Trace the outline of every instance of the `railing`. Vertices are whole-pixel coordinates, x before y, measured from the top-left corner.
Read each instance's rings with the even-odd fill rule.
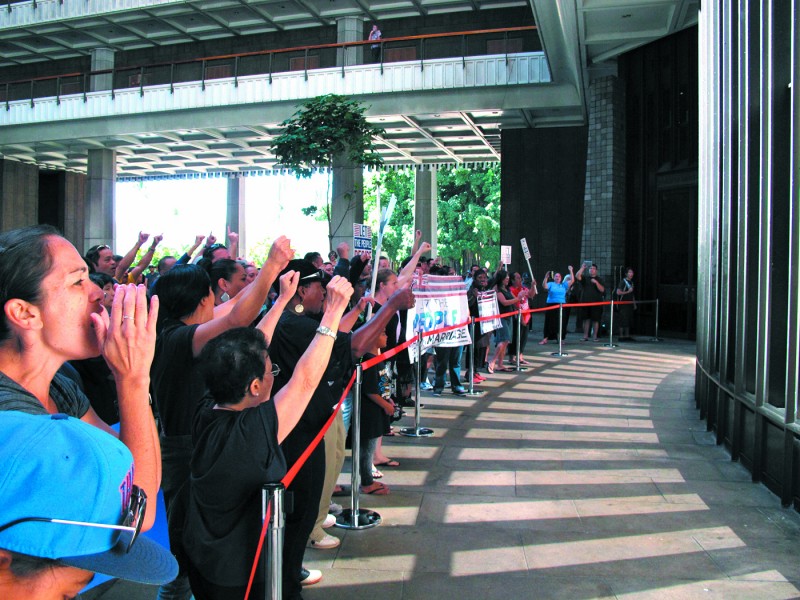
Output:
[[[348,50],[380,44],[379,63],[363,62],[359,64],[380,64],[382,74],[384,63],[418,59],[422,70],[426,59],[461,57],[465,65],[467,56],[477,56],[495,54],[511,54],[540,49],[535,25],[515,27],[432,34],[284,48],[198,58],[172,62],[118,67],[86,72],[75,72],[4,82],[0,82],[0,101],[5,101],[7,111],[11,101],[29,100],[32,108],[36,98],[55,97],[58,104],[61,96],[83,94],[85,100],[89,91],[110,91],[113,100],[115,90],[137,88],[144,96],[144,88],[151,85],[169,85],[172,93],[176,83],[199,81],[205,90],[205,81],[222,78],[233,78],[234,85],[238,87],[238,77],[250,75],[268,75],[271,84],[273,73],[303,71],[307,80],[309,71],[318,68],[341,67],[342,78],[348,65]],[[342,60],[336,59],[339,54],[345,55]]]

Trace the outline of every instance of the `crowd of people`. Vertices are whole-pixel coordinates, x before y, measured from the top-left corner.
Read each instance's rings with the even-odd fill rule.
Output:
[[[49,436],[17,480],[0,482],[0,597],[34,598],[45,570],[59,574],[66,597],[77,592],[93,571],[160,584],[159,598],[244,598],[261,526],[261,485],[282,479],[328,421],[356,364],[406,342],[406,312],[414,307],[412,281],[416,272],[453,276],[452,269],[427,256],[432,247],[417,233],[411,254],[396,272],[385,256],[373,267],[369,254],[354,254],[345,242],[327,256],[311,251],[300,260],[287,237],[275,239],[261,267],[236,259],[238,236],[229,230],[227,246],[200,235],[180,258],[167,256],[150,265],[162,236],[154,236],[142,259],[132,263],[151,236],[142,232],[128,254],[118,257],[108,246],[93,246],[83,256],[53,228],[37,226],[0,234],[0,431],[12,430],[20,448],[1,447],[4,467],[18,462],[29,436]],[[341,541],[327,531],[342,508],[333,497],[349,493],[338,486],[352,414],[343,409],[288,487],[290,503],[284,535],[282,586],[285,598],[302,598],[302,587],[320,581],[321,573],[302,566],[306,548],[332,549]],[[401,466],[384,453],[381,441],[404,408],[413,407],[414,374],[407,352],[401,352],[365,371],[360,417],[360,493],[384,495],[391,492],[378,468]],[[500,268],[492,275],[474,265],[464,282],[471,314],[477,317],[479,297],[494,290],[502,314],[525,310],[538,293],[537,282]],[[525,314],[518,328],[506,317],[495,332],[477,333],[472,345],[474,364],[491,374],[514,362],[527,363],[517,347],[524,349],[531,317]],[[425,379],[432,361],[435,365],[432,392],[466,394],[461,369],[463,348],[437,348],[423,358]],[[580,281],[585,300],[605,291],[595,266],[582,268],[565,283],[557,272],[543,278],[548,305],[562,303],[573,286]],[[163,492],[171,553],[158,552],[137,535],[153,526],[158,489]],[[66,491],[38,501],[44,490],[72,476],[97,484],[64,500]],[[88,510],[94,499],[115,491],[124,498],[117,510]],[[633,271],[629,269],[615,291],[621,301],[633,299]],[[597,332],[598,315],[590,310],[584,316],[584,337]],[[75,449],[77,476],[63,466],[64,446]],[[82,545],[79,528],[101,530],[96,543]],[[259,566],[251,598],[264,596],[265,574]],[[72,544],[22,544],[25,538],[74,540]],[[25,504],[18,489],[27,477],[33,504]],[[98,451],[117,457],[106,470],[95,459]],[[549,310],[543,343],[555,336]],[[149,556],[133,568],[134,547]],[[486,378],[475,369],[475,384]]]

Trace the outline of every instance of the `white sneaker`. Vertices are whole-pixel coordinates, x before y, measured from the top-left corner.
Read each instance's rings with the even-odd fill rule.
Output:
[[[323,522],[321,526],[323,529],[327,529],[334,526],[336,523],[336,518],[333,514],[328,514]]]
[[[334,536],[326,534],[322,540],[317,541],[313,540],[309,540],[308,547],[320,549],[333,549],[337,547],[341,544],[341,540]]]
[[[322,578],[322,574],[320,570],[310,569],[306,569],[303,567],[301,574],[301,585],[306,586],[313,585],[319,582]]]

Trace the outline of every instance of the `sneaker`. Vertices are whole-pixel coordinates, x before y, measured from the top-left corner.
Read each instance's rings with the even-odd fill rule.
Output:
[[[312,570],[307,569],[304,567],[301,569],[300,580],[302,586],[306,586],[313,585],[319,582],[322,578],[322,574],[320,570],[310,569]]]
[[[433,391],[433,396],[437,397],[441,397],[442,395],[443,389],[441,388],[434,388]]]
[[[332,501],[329,505],[329,514],[331,514],[337,516],[342,513],[343,509],[343,506]]]
[[[484,382],[485,380],[485,378],[480,378],[476,375],[473,379],[473,384],[480,384]]]
[[[425,381],[420,384],[420,390],[425,391],[429,391],[433,389],[433,387],[429,382]]]
[[[321,526],[323,529],[327,529],[334,526],[336,523],[336,518],[333,514],[328,514],[323,522]]]
[[[452,388],[453,395],[454,394],[458,396],[463,396],[467,393],[465,388],[461,386],[457,386]]]
[[[341,545],[341,540],[334,536],[326,534],[321,540],[317,541],[313,540],[309,540],[308,547],[320,549],[333,549]]]

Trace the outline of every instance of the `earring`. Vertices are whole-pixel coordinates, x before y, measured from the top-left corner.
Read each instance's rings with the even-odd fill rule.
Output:
[[[220,298],[222,302],[226,302],[231,299],[227,292],[224,292],[221,296]]]
[[[294,310],[298,315],[303,313],[304,311],[304,306],[301,304],[297,304],[296,306],[295,304]]]

